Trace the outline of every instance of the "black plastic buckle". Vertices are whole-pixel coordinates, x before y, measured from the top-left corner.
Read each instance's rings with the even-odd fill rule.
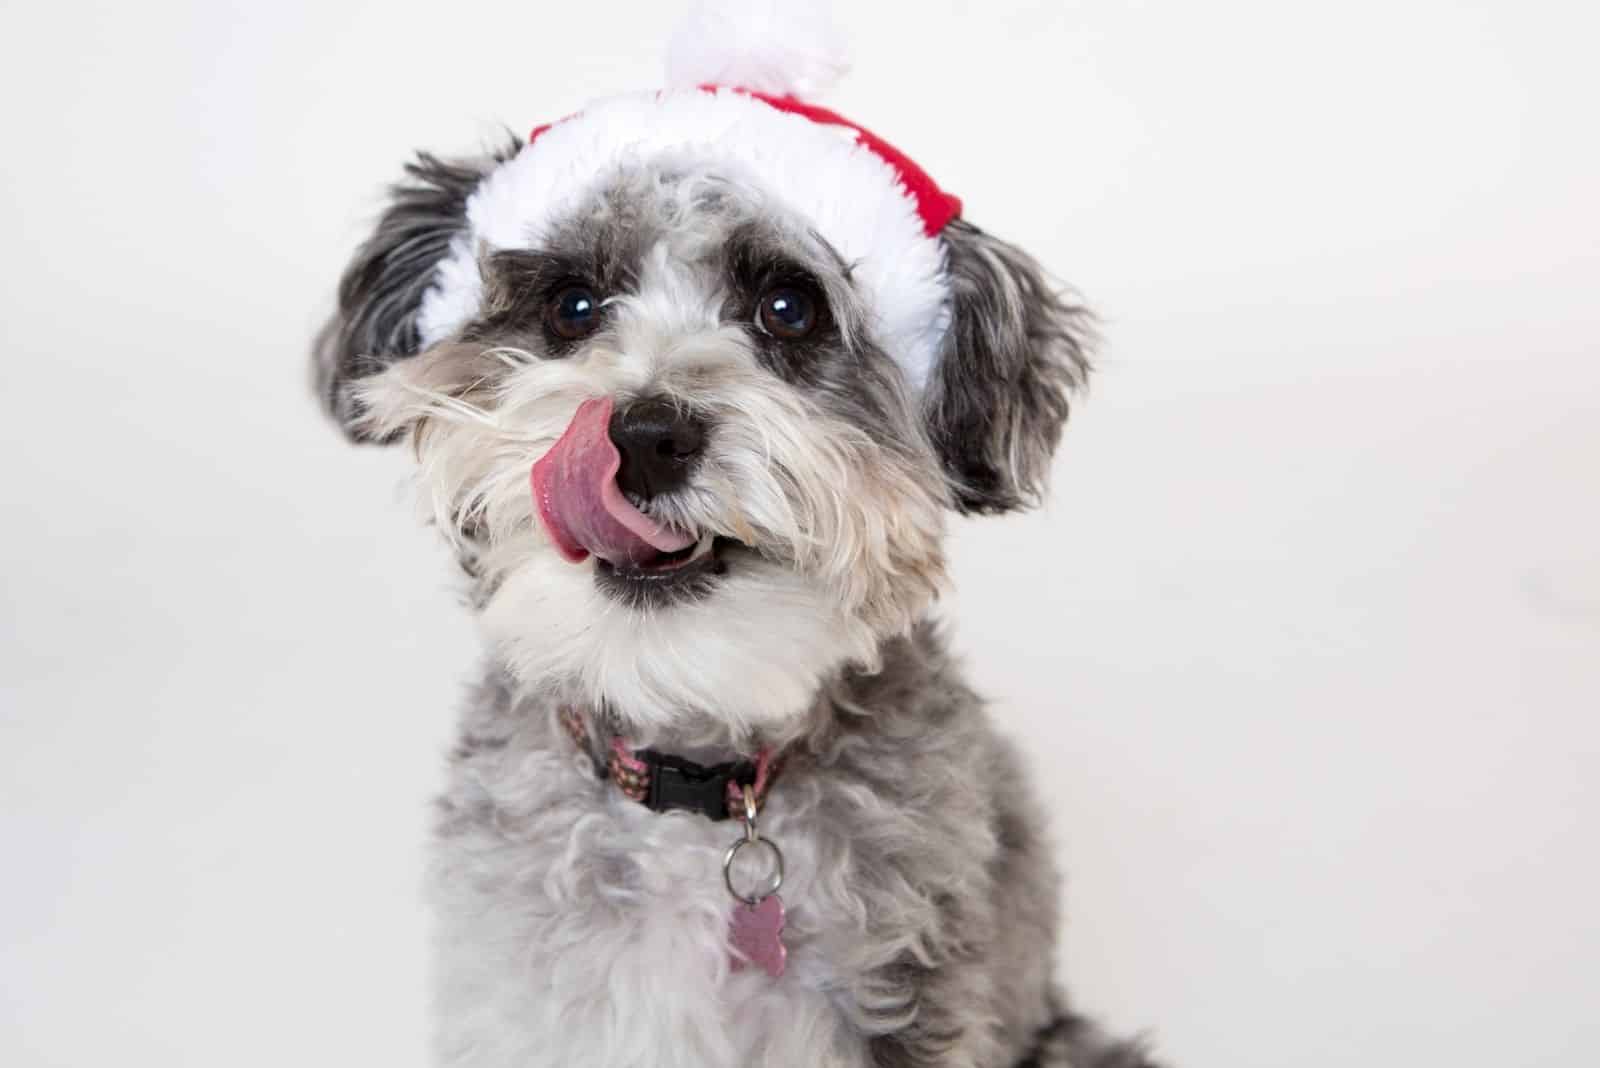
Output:
[[[683,810],[699,813],[713,820],[729,819],[727,792],[729,783],[753,785],[756,775],[755,765],[748,761],[729,762],[708,767],[681,758],[651,750],[644,750],[636,754],[650,769],[650,786],[644,802],[654,811]]]

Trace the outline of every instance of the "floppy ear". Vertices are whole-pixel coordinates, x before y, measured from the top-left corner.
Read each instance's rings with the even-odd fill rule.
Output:
[[[419,351],[418,315],[439,263],[449,254],[452,241],[466,229],[466,203],[490,169],[515,155],[521,146],[513,140],[509,145],[474,159],[447,161],[423,152],[405,166],[405,178],[390,188],[388,202],[371,236],[360,246],[340,279],[337,310],[318,334],[313,351],[315,386],[326,410],[353,441],[371,440],[358,425],[361,413],[349,385]]]
[[[1069,411],[1068,393],[1084,385],[1088,371],[1089,315],[1054,289],[1035,260],[1020,250],[957,218],[941,230],[952,294],[952,321],[940,357],[931,375],[924,402],[931,438],[943,465],[957,509],[964,513],[998,513],[1033,505],[1041,498],[1050,462]]]

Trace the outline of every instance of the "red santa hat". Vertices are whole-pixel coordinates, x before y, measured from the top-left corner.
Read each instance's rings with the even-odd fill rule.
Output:
[[[925,383],[948,325],[949,287],[938,233],[960,212],[960,200],[943,191],[917,164],[878,135],[804,98],[822,92],[848,70],[848,61],[830,19],[774,0],[728,0],[700,5],[675,36],[669,55],[667,88],[598,100],[572,116],[536,127],[522,151],[487,175],[467,205],[467,231],[456,240],[423,301],[419,322],[425,345],[442,340],[474,316],[482,299],[479,250],[526,247],[620,166],[661,158],[712,165],[728,178],[758,187],[816,229],[853,267],[852,278],[876,313],[875,337],[917,387]]]

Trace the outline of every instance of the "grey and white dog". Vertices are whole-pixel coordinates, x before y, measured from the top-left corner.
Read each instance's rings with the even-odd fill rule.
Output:
[[[1148,1064],[1137,1045],[1109,1040],[1067,1006],[1057,986],[1058,880],[1017,755],[997,733],[926,614],[944,579],[943,533],[948,516],[1019,510],[1039,498],[1070,402],[1088,372],[1086,312],[1059,294],[1028,254],[956,218],[935,237],[947,295],[926,380],[912,381],[850,256],[758,181],[684,153],[634,154],[589,179],[519,243],[467,242],[474,198],[520,145],[472,160],[417,159],[342,278],[337,311],[315,345],[319,389],[328,410],[353,439],[408,446],[430,516],[457,553],[489,654],[468,701],[433,833],[431,896],[437,919],[437,1063],[455,1066],[910,1066],[1134,1068]],[[616,754],[670,754],[654,771],[744,792],[752,754],[776,754],[757,821],[642,802],[618,777]],[[782,847],[786,967],[758,969],[730,941],[733,896],[774,877],[772,858],[741,859],[724,884],[725,851],[748,832]],[[428,326],[425,306],[452,262],[475,273],[473,306],[446,330]]]

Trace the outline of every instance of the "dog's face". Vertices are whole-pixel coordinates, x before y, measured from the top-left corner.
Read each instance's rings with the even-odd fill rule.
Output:
[[[340,309],[317,346],[329,408],[357,438],[411,442],[431,514],[463,560],[485,628],[518,678],[606,703],[644,733],[701,714],[739,734],[780,732],[808,707],[820,681],[849,662],[871,664],[882,638],[905,630],[925,609],[943,581],[942,531],[949,511],[1006,511],[1036,495],[1067,411],[1066,394],[1085,372],[1077,310],[1061,302],[1022,253],[956,221],[943,234],[952,297],[943,351],[926,384],[914,384],[877,332],[875,310],[852,281],[852,265],[762,189],[688,160],[635,163],[602,178],[526,247],[479,250],[483,298],[469,322],[430,348],[419,344],[416,317],[433,272],[463,225],[464,204],[491,163],[448,165],[423,157],[345,276]]]

